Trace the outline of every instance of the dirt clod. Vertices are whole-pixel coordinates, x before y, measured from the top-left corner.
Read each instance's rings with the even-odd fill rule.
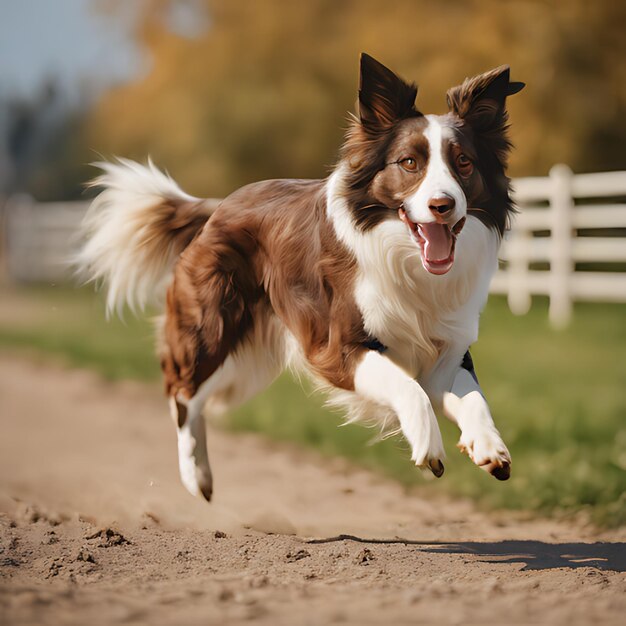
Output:
[[[95,564],[96,560],[94,556],[91,552],[86,549],[81,549],[76,556],[76,560]]]
[[[49,578],[58,576],[60,572],[64,567],[64,563],[58,558],[57,558],[49,565],[47,573],[45,577]]]
[[[85,537],[87,540],[100,539],[100,541],[96,546],[106,548],[132,543],[119,532],[111,528],[107,527]]]
[[[355,563],[359,565],[369,565],[375,558],[372,552],[369,548],[366,548],[359,552],[359,553],[355,559]]]
[[[310,552],[304,549],[301,549],[294,552],[290,551],[286,556],[286,562],[295,562],[311,556]]]

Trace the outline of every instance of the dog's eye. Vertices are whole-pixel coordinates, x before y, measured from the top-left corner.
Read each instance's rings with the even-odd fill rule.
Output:
[[[456,161],[457,167],[461,175],[465,177],[469,176],[473,171],[473,164],[471,160],[463,153],[458,155]]]
[[[398,163],[406,170],[410,172],[416,171],[417,167],[417,161],[411,157],[406,157],[408,158],[401,159]]]

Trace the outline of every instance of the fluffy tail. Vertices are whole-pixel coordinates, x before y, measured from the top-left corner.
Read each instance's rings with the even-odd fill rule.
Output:
[[[175,262],[181,253],[207,221],[217,206],[218,201],[197,199],[184,193],[171,178],[156,168],[150,160],[146,166],[126,159],[118,159],[115,163],[103,162],[95,164],[104,172],[88,185],[95,187],[103,187],[103,191],[94,199],[83,221],[82,230],[84,244],[74,260],[79,274],[87,280],[105,284],[107,288],[107,312],[121,313],[125,303],[134,311],[161,300]]]

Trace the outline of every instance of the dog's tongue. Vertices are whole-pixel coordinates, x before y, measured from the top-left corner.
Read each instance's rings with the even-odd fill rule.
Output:
[[[452,251],[452,236],[449,228],[443,224],[435,223],[419,224],[421,235],[425,241],[424,253],[427,261],[440,261],[448,259]]]

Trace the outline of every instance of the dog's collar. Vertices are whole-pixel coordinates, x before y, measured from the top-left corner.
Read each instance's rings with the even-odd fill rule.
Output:
[[[476,383],[479,384],[475,370],[473,360],[469,350],[467,350],[463,357],[462,361],[460,365],[462,368],[468,371]],[[364,341],[362,345],[367,349],[376,351],[382,354],[387,350],[387,346],[374,337],[372,337]]]

